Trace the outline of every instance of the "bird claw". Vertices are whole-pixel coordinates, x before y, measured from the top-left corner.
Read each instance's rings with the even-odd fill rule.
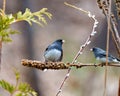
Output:
[[[97,67],[96,63],[94,63],[94,66]]]
[[[106,64],[102,63],[100,64],[98,65],[102,67]]]

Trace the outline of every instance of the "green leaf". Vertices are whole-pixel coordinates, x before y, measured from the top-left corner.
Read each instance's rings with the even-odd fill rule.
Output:
[[[14,96],[23,96],[21,92],[20,93],[16,93],[16,95]]]
[[[10,29],[8,33],[12,35],[16,34],[20,34],[22,32],[18,32],[20,31]]]
[[[26,83],[20,83],[18,87],[18,89],[22,92],[26,92],[30,90],[32,88]]]
[[[53,19],[51,18],[52,16],[52,14],[46,11],[49,9],[45,8],[44,8],[40,10],[42,14],[45,14],[49,19]]]
[[[1,87],[7,91],[11,93],[14,91],[14,86],[9,83],[8,82],[4,80],[0,80],[0,87]]]
[[[20,74],[17,69],[14,69],[14,71],[16,78],[17,82],[20,78]]]
[[[12,42],[12,39],[9,37],[2,37],[2,39],[1,40],[7,43],[8,42]]]
[[[21,33],[15,30],[9,29],[8,30],[4,30],[0,32],[0,36],[2,41],[5,42],[11,42],[12,40],[10,37],[10,35]]]
[[[10,26],[11,24],[21,21],[25,21],[29,23],[31,26],[33,22],[34,23],[38,24],[43,27],[44,24],[47,24],[46,18],[44,17],[48,17],[50,20],[52,16],[52,14],[48,12],[47,8],[44,8],[36,12],[31,12],[31,10],[27,8],[26,9],[24,13],[23,13],[20,11],[14,15],[12,14],[5,14],[5,13],[1,8],[0,11],[0,41],[2,40],[4,42],[10,42],[13,40],[9,37],[12,35],[18,33],[17,31],[11,29]]]
[[[20,10],[16,15],[16,21],[23,21],[21,20],[27,21],[31,26],[32,24],[32,22],[39,24],[40,26],[44,26],[43,25],[42,23],[47,24],[47,22],[44,16],[45,14],[50,20],[52,16],[52,14],[48,12],[47,13],[47,8],[44,8],[36,12],[31,12],[30,9],[26,8],[25,12],[23,14]]]
[[[18,85],[18,89],[21,93],[18,93],[18,94],[21,94],[22,93],[22,96],[23,96],[24,93],[24,96],[31,96],[32,95],[32,96],[37,96],[37,93],[30,86],[29,84],[26,83],[23,83],[22,82]],[[30,95],[30,94],[32,94]],[[19,95],[18,96],[19,96]]]

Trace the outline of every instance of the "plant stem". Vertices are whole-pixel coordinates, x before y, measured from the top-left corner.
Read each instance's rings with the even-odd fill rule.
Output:
[[[86,11],[73,5],[69,4],[67,2],[63,3],[68,6],[81,11],[87,14],[88,16],[89,17],[93,19],[94,21],[94,23],[91,34],[89,36],[86,41],[80,48],[78,52],[75,56],[72,62],[73,65],[77,60],[77,59],[83,52],[83,51],[87,46],[88,45],[89,45],[91,41],[90,41],[92,37],[96,34],[95,28],[97,27],[98,22],[95,17],[95,15],[93,15],[88,11]],[[71,67],[69,67],[66,75],[60,86],[60,87],[56,95],[57,96],[59,95],[62,90],[62,88],[65,82],[69,77],[71,71]]]
[[[111,12],[111,0],[110,0],[108,6],[109,12],[108,10],[107,19],[107,25],[108,23],[107,31],[107,35],[106,48],[106,62],[105,71],[105,75],[104,88],[104,95],[102,96],[107,96],[106,92],[107,84],[107,70],[108,62],[108,58],[109,46],[110,32],[110,26]]]
[[[0,71],[1,69],[1,61],[2,53],[1,55],[2,49],[2,41],[0,39]]]
[[[3,12],[5,12],[6,0],[3,0]]]

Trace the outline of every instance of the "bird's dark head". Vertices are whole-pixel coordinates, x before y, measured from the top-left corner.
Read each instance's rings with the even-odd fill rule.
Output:
[[[103,50],[97,47],[93,47],[92,49],[89,49],[94,53],[95,57],[98,57],[101,52],[103,52]]]
[[[96,53],[103,52],[104,50],[103,49],[96,47],[94,47],[91,49],[90,50]]]
[[[89,50],[94,51],[95,51],[99,48],[94,47]]]
[[[90,50],[97,54],[98,53],[105,52],[103,49],[96,47],[94,47]]]
[[[89,50],[93,51],[98,50],[96,49],[98,48],[94,47]]]
[[[61,39],[60,39],[59,39],[54,42],[62,44],[66,41],[65,40]]]

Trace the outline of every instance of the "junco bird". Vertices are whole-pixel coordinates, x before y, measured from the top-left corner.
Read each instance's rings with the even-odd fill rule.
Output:
[[[106,51],[100,48],[96,47],[95,47],[91,49],[91,52],[92,50],[95,56],[96,60],[100,61],[101,63],[105,63],[106,61]],[[108,63],[120,63],[120,59],[119,59],[115,57],[110,54],[108,54]]]
[[[62,60],[63,54],[62,45],[64,41],[65,43],[65,40],[59,39],[55,41],[47,47],[44,53],[45,62],[51,61],[52,62],[58,62]]]

